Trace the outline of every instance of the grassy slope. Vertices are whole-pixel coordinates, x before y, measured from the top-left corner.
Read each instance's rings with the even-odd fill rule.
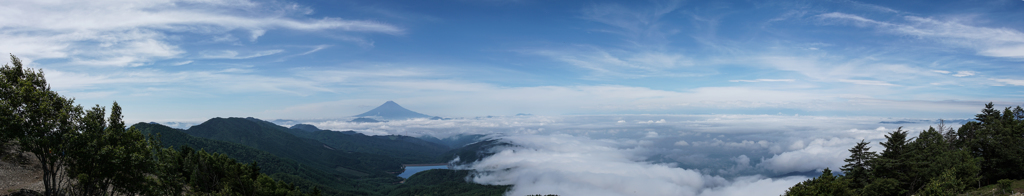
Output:
[[[980,188],[969,190],[964,194],[959,195],[972,195],[999,196],[1012,195],[1001,190],[998,190],[998,184],[992,184],[990,185],[984,186]],[[1012,183],[1011,187],[1015,193],[1024,193],[1024,180],[1016,180]]]

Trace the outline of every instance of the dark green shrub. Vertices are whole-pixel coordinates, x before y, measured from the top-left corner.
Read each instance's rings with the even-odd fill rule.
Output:
[[[1009,194],[1012,194],[1011,186],[1013,181],[1008,179],[1003,179],[998,181],[998,187],[1000,190]]]

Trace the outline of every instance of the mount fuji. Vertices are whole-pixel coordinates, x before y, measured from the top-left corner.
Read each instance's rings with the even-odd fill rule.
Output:
[[[431,118],[432,116],[427,115],[412,111],[405,108],[392,101],[388,101],[384,103],[384,104],[364,113],[357,115],[354,117],[369,118],[384,120],[403,120],[415,118]]]

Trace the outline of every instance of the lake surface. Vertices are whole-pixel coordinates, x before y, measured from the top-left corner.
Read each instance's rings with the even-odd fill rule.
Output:
[[[399,177],[403,178],[407,178],[416,173],[432,169],[448,169],[448,165],[439,165],[437,166],[406,166],[404,172],[398,175]]]

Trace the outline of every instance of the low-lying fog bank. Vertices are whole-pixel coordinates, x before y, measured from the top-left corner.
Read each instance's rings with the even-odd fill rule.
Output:
[[[391,135],[429,136],[443,138],[464,134],[481,134],[516,145],[492,149],[496,154],[477,162],[458,167],[478,171],[472,181],[484,184],[514,184],[513,195],[539,194],[638,195],[745,195],[751,193],[762,193],[766,195],[780,195],[789,187],[812,176],[826,167],[838,171],[849,154],[848,150],[861,140],[870,141],[873,150],[881,149],[877,142],[884,140],[884,135],[901,127],[913,134],[939,124],[937,119],[899,119],[868,117],[833,117],[786,115],[599,115],[595,116],[507,116],[435,120],[422,119],[371,123],[348,122],[348,119],[328,120],[279,120],[274,122],[287,126],[302,123],[337,131],[351,130],[370,135]],[[965,119],[946,120],[946,126],[956,129]]]

